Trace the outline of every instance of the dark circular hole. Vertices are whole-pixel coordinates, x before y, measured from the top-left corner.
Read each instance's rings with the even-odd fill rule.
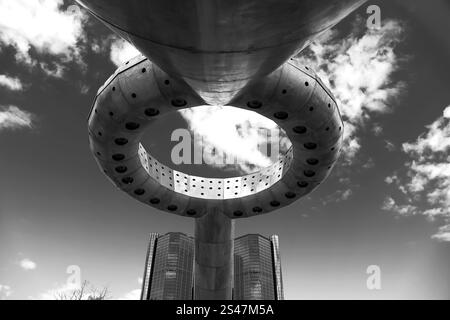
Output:
[[[127,172],[128,168],[125,166],[119,166],[115,168],[115,171],[118,173],[122,174],[126,172]]]
[[[128,142],[129,141],[125,138],[117,138],[116,140],[115,138],[115,143],[120,146],[126,145]]]
[[[293,131],[298,134],[305,134],[307,132],[307,128],[303,126],[297,126],[293,128]]]
[[[187,215],[191,216],[195,216],[197,214],[196,210],[192,209],[190,209],[186,212],[187,214]]]
[[[294,199],[296,196],[296,194],[292,192],[287,192],[286,194],[285,192],[285,197],[288,199]]]
[[[115,115],[114,114],[113,112],[109,112],[109,114],[111,117]]]
[[[308,159],[307,162],[308,164],[314,166],[319,164],[319,160],[318,159],[310,158],[312,159]]]
[[[280,111],[282,112],[278,112],[274,114],[274,117],[280,120],[284,120],[288,118],[288,113],[284,112]]]
[[[249,108],[254,109],[258,109],[262,107],[262,103],[260,101],[256,100],[253,100],[249,102],[248,101],[247,105]]]
[[[330,128],[328,127],[327,126],[326,131],[330,131]]]
[[[116,161],[121,161],[125,159],[125,155],[123,154],[114,154],[112,157],[113,160]]]
[[[242,217],[244,213],[242,211],[238,210],[233,213],[234,215],[234,216],[238,217]]]
[[[166,208],[170,211],[172,211],[172,212],[177,210],[179,208],[175,205],[170,205]]]
[[[305,66],[305,69],[308,70],[309,70],[309,67]]]
[[[146,68],[143,68],[142,71],[142,73],[145,73],[146,72]]]
[[[98,114],[98,110],[96,109],[94,110],[95,114]]]
[[[253,210],[254,213],[260,213],[264,210],[260,207],[254,207]]]
[[[298,182],[297,185],[301,188],[307,188],[309,184],[307,182],[303,181],[302,182]]]
[[[134,192],[136,195],[141,196],[145,194],[145,190],[143,189],[136,189]]]
[[[140,125],[140,124],[133,122],[127,122],[125,128],[126,126],[126,129],[131,131],[139,129]]]
[[[317,148],[317,144],[316,143],[308,142],[310,143],[305,143],[304,146],[306,149],[311,150],[315,150]]]
[[[153,108],[149,108],[145,110],[145,115],[149,117],[153,117],[159,115],[159,110]]]
[[[171,102],[171,104],[175,107],[183,107],[187,105],[187,104],[186,100],[178,98],[177,99],[173,99]]]
[[[329,108],[331,108],[331,104],[329,102],[328,107]]]
[[[101,153],[99,152],[95,153],[99,156],[101,156]]]
[[[116,87],[114,87],[113,86],[112,91],[116,91]]]
[[[280,206],[280,202],[275,200],[273,201],[271,201],[270,204],[272,207],[279,207]]]
[[[122,179],[122,181],[123,183],[128,185],[133,183],[134,181],[135,180],[131,177],[126,177]]]
[[[334,147],[330,149],[332,150],[330,151],[335,151],[335,147]]]
[[[170,83],[170,81],[168,80],[166,80],[164,81],[165,85],[169,85]]]
[[[137,97],[136,93],[132,93],[131,97],[132,95],[132,98],[136,98]]]
[[[97,133],[99,134],[97,135],[102,136],[102,133],[100,132]]]
[[[287,94],[287,90],[285,89],[286,90],[282,90],[282,94]]]
[[[307,82],[305,82],[305,86],[309,86],[309,83]]]
[[[309,110],[310,112],[314,111],[314,107],[310,107]]]
[[[304,173],[305,176],[309,178],[310,178],[314,177],[316,173],[314,171],[310,170],[305,170]]]
[[[150,201],[151,204],[155,205],[160,203],[160,199],[158,198],[152,198]]]

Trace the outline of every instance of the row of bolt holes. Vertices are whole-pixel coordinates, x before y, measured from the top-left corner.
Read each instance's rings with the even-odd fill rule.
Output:
[[[248,102],[247,106],[252,109],[259,109],[264,105],[260,101],[254,100],[249,102]],[[282,111],[274,113],[274,117],[280,120],[285,120],[289,117],[288,113]],[[174,107],[182,107],[187,105],[186,101],[182,99],[175,99],[171,102]],[[145,114],[151,117],[159,115],[159,110],[154,109],[150,108],[145,110]],[[293,131],[298,134],[304,134],[307,132],[307,128],[303,126],[298,126],[293,129]],[[313,143],[307,143],[304,148],[312,150],[317,149],[317,145]],[[131,94],[132,98],[137,98],[137,95],[134,93]],[[165,84],[168,85],[170,84],[170,80],[165,80]],[[282,94],[287,94],[287,89],[282,90]],[[310,107],[309,109],[312,113],[314,111],[314,107]],[[146,72],[146,68],[142,68],[142,73]],[[309,86],[309,82],[305,82],[305,86],[307,87]],[[328,103],[328,108],[331,108],[331,103]],[[338,131],[342,131],[342,126],[340,126]],[[330,127],[328,127],[324,130],[330,131]],[[335,152],[335,146],[330,150]],[[112,90],[114,91],[117,89],[113,86]],[[110,114],[112,116],[114,115],[111,111]],[[310,68],[304,67],[308,70]],[[101,133],[98,134],[101,136]]]
[[[172,99],[172,105],[176,107],[182,107],[187,105],[186,101],[182,99]],[[159,110],[151,108],[145,109],[145,114],[150,117],[159,115]],[[247,104],[250,109],[258,109],[262,107],[262,103],[255,100]],[[138,123],[130,122],[126,124],[127,130],[133,131],[139,129],[140,125]],[[288,119],[288,114],[285,112],[276,112],[273,117],[282,120]],[[299,126],[293,129],[294,132],[298,134],[305,134],[307,131],[307,127]],[[126,145],[129,141],[125,138],[115,138],[115,143],[120,146]],[[313,150],[317,148],[317,144],[313,143],[307,143],[303,146],[309,150]],[[311,170],[303,171],[305,176],[310,178],[315,176],[315,172]],[[130,177],[122,178],[122,182],[126,184],[131,184],[134,180]],[[125,173],[128,169],[124,166],[120,166],[115,169],[119,173]],[[308,159],[307,162],[310,165],[316,165],[320,162],[316,159]],[[141,189],[137,189],[135,192],[136,195],[142,195],[146,192]],[[137,98],[137,94],[131,93],[132,98]],[[170,84],[170,80],[165,80],[166,85]],[[146,72],[146,68],[142,68],[142,73]],[[314,111],[314,107],[310,107],[310,112]],[[283,90],[282,93],[286,94],[288,90]],[[309,86],[309,82],[305,82],[305,86]],[[113,117],[114,113],[111,112],[108,114]],[[99,136],[103,136],[101,132],[98,132]],[[111,90],[116,91],[115,86]],[[331,108],[331,104],[328,104],[328,108]],[[327,126],[326,131],[331,130]],[[340,132],[343,127],[339,127]],[[334,147],[330,150],[335,151]],[[96,109],[94,113],[98,113]],[[119,157],[122,155],[115,155]],[[238,196],[238,193],[234,194]],[[170,210],[175,212],[176,210]]]
[[[287,192],[286,194],[285,192],[285,197],[290,200],[297,198],[297,194],[292,192]],[[158,205],[162,201],[158,198],[152,198],[149,202],[153,205]],[[281,206],[280,202],[276,200],[270,201],[270,205],[275,208]],[[174,212],[178,210],[178,207],[175,205],[169,205],[167,208],[168,211]],[[306,182],[300,182],[299,181],[298,186],[303,189],[307,188],[310,185]],[[196,210],[191,209],[186,211],[187,215],[191,216],[195,216],[197,214]],[[262,213],[264,210],[260,207],[255,207],[251,210],[255,213]],[[141,189],[137,189],[134,194],[141,196],[141,195],[145,194],[145,190]],[[234,216],[239,217],[243,216],[244,214],[242,211],[238,210],[234,212]]]
[[[172,105],[176,107],[182,107],[187,105],[187,101],[180,99],[172,99]],[[149,108],[145,110],[145,114],[150,117],[159,115],[159,110]],[[288,114],[285,112],[278,112],[273,115],[278,119],[283,120],[288,118]],[[137,130],[140,126],[139,124],[131,122],[126,124],[126,128],[129,130]],[[262,107],[262,103],[255,101],[247,103],[250,108],[255,109]],[[124,138],[119,138],[115,140],[117,145],[122,146],[127,144],[128,140]],[[306,133],[306,127],[294,127],[294,132],[301,134]],[[132,184],[135,180],[131,177],[126,177],[121,180],[125,184]],[[120,161],[124,160],[125,156],[120,154],[113,155],[113,160]],[[141,196],[145,194],[145,190],[140,188],[133,191],[137,196]],[[317,148],[317,144],[309,143],[305,144],[305,148],[313,150]],[[128,169],[124,166],[120,166],[115,169],[119,173],[125,173]],[[167,210],[174,212],[179,208],[175,205],[168,205]],[[318,165],[318,159],[310,159],[306,161],[311,165]],[[308,177],[313,177],[316,173],[315,172],[308,170],[303,173]],[[295,198],[297,195],[291,192],[285,194],[286,198],[291,199]],[[301,188],[307,188],[309,184],[306,182],[299,182],[298,185]],[[274,200],[269,204],[273,207],[277,207],[281,205],[278,201]],[[160,199],[156,198],[150,200],[151,204],[156,205],[160,203]],[[192,209],[187,211],[187,215],[196,216],[196,211]],[[264,210],[259,207],[254,207],[253,212],[260,213]],[[238,217],[243,215],[243,211],[235,211],[234,215]],[[137,98],[136,94],[132,93],[132,98]],[[170,81],[166,79],[165,84],[169,85]],[[142,73],[146,72],[146,68],[142,68]],[[286,94],[288,90],[283,90],[282,93]],[[305,86],[309,86],[309,82],[305,82]],[[110,112],[109,115],[113,116],[114,112]],[[330,109],[332,104],[327,104]],[[115,86],[111,90],[116,91]],[[311,106],[310,111],[315,110]],[[102,136],[101,131],[98,136]],[[96,109],[94,113],[98,113]],[[342,130],[341,126],[338,130]],[[329,131],[329,127],[325,130]],[[239,193],[235,193],[236,196]]]
[[[260,109],[263,105],[260,101],[254,100],[249,102],[248,102],[247,106],[252,109]],[[183,107],[187,105],[186,101],[182,99],[173,99],[171,102],[174,107]],[[282,111],[274,113],[274,117],[280,120],[286,120],[289,116],[287,112]],[[145,114],[150,117],[153,117],[159,115],[159,110],[151,108],[145,109]],[[307,128],[303,126],[298,126],[293,128],[293,131],[297,134],[306,134]],[[306,149],[313,150],[317,148],[317,144],[313,143],[306,143],[304,146]],[[139,124],[135,123],[128,123],[129,127],[126,128],[130,130],[135,130],[139,128]],[[165,84],[168,85],[170,84],[170,80],[165,80]],[[136,94],[132,92],[132,98],[137,98]],[[309,109],[312,113],[314,111],[314,107],[310,107]],[[281,93],[286,94],[287,90],[284,89]],[[330,127],[326,127],[326,132],[330,131]],[[305,82],[305,86],[309,86],[309,82]],[[331,108],[331,103],[328,103],[328,108]],[[338,131],[342,131],[342,126],[340,126]],[[335,152],[335,146],[330,150]],[[113,86],[112,90],[114,91],[117,89]],[[146,72],[145,67],[141,72]],[[101,132],[99,132],[99,136],[102,136]],[[111,111],[110,116],[114,115]],[[97,113],[97,110],[94,111]]]
[[[138,123],[132,122],[128,122],[125,126],[127,130],[133,131],[139,129],[140,125]],[[125,138],[117,138],[116,140],[115,138],[115,143],[119,146],[123,146],[127,144],[128,140]],[[306,143],[305,142],[304,147],[309,150],[314,150],[317,148],[317,144],[313,143]],[[307,129],[304,127],[298,127],[294,128],[294,132],[301,134],[306,133]],[[318,164],[319,160],[312,158],[307,160],[307,164],[314,166]],[[309,177],[313,177],[315,174],[315,172],[308,170],[309,171],[305,171],[305,176]],[[123,172],[117,172],[121,173],[125,173],[127,171],[125,170],[119,170]],[[330,150],[334,151],[336,147],[334,147]],[[99,132],[100,137],[101,136],[101,132]]]

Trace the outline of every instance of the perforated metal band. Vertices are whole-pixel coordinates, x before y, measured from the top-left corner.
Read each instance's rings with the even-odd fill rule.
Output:
[[[182,109],[205,105],[204,101],[184,82],[170,77],[141,55],[118,69],[99,90],[89,117],[89,131],[91,148],[101,169],[116,186],[141,201],[162,210],[186,216],[199,217],[212,207],[217,208],[233,218],[246,217],[269,212],[289,204],[312,191],[327,177],[338,156],[342,143],[343,124],[334,98],[316,75],[308,67],[300,68],[289,62],[268,76],[246,88],[230,102],[232,106],[254,111],[276,122],[287,134],[293,145],[276,163],[258,172],[240,177],[221,179],[193,176],[177,171],[155,159],[141,144],[140,140],[146,128],[166,114]]]

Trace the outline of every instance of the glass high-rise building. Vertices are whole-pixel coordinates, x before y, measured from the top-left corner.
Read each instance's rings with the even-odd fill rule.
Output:
[[[181,233],[170,233],[163,235],[153,233],[150,237],[150,241],[148,249],[141,296],[141,300],[191,300],[193,296],[193,270],[194,248],[194,242],[193,238]]]
[[[283,294],[281,270],[278,236],[274,236],[267,238],[257,234],[250,234],[235,239],[234,258],[234,283],[233,300],[284,300]]]
[[[163,235],[151,233],[145,268],[141,298],[143,300],[192,300],[194,296],[193,292],[194,274],[194,239],[182,233],[170,233]],[[284,300],[283,292],[281,266],[278,235],[267,238],[257,234],[251,234],[234,239],[234,277],[233,300]]]

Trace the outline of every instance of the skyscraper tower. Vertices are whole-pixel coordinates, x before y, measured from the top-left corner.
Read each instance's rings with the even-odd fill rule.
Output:
[[[175,232],[162,235],[153,232],[150,237],[145,266],[141,296],[141,300],[191,300],[195,297],[194,278],[194,239],[184,234]],[[270,239],[257,234],[252,234],[235,238],[234,243],[234,272],[232,294],[233,300],[284,300],[281,270],[281,264],[278,240],[278,236],[274,235]]]
[[[272,212],[289,205],[313,191],[327,178],[339,156],[343,141],[344,126],[334,96],[311,68],[294,64],[290,58],[303,50],[315,39],[331,28],[366,1],[364,0],[195,0],[77,0],[82,6],[116,33],[134,45],[143,55],[129,61],[115,72],[98,91],[88,120],[90,146],[99,167],[114,185],[136,199],[159,210],[195,219],[194,254],[194,299],[232,299],[234,263],[234,221]],[[158,161],[140,142],[146,128],[158,121],[164,121],[162,116],[184,109],[203,105],[230,106],[256,112],[274,121],[287,135],[293,145],[274,164],[250,174],[223,179],[197,176],[178,171],[175,165]],[[274,270],[281,275],[281,268]],[[261,286],[266,282],[261,278]]]
[[[181,233],[173,233],[162,235],[155,233],[151,234],[147,255],[141,295],[141,300],[192,300],[193,294],[193,270],[194,242],[193,238]]]
[[[274,235],[270,239],[257,234],[252,234],[240,237],[235,240],[234,260],[234,283],[233,300],[284,300],[280,255],[278,241],[278,236]]]

